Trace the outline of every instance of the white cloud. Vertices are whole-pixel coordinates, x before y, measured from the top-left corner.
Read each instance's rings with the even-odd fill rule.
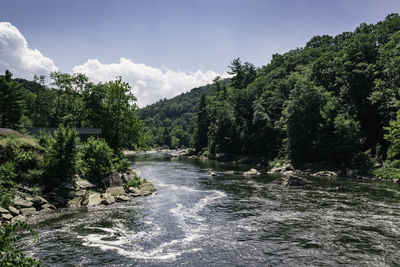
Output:
[[[168,69],[163,70],[145,65],[136,63],[129,59],[121,57],[119,63],[105,64],[96,59],[91,59],[84,63],[73,68],[73,72],[85,73],[93,82],[114,80],[117,76],[122,76],[123,81],[129,82],[133,90],[133,94],[137,97],[139,106],[142,107],[163,98],[170,98],[187,91],[193,88],[211,83],[214,78],[220,74],[213,71],[203,71],[199,70],[195,72],[187,72],[173,71]]]
[[[41,52],[36,49],[32,49],[28,47],[28,43],[18,29],[8,22],[0,22],[0,72],[4,73],[5,69],[9,69],[14,75],[14,77],[19,77],[28,79],[32,79],[34,74],[43,75],[47,75],[49,72],[58,70],[51,59],[44,56]]]
[[[129,59],[122,57],[118,63],[104,64],[96,59],[89,59],[84,63],[73,68],[73,72],[84,73],[94,82],[114,80],[117,76],[122,76],[123,81],[129,82],[132,88],[132,92],[137,98],[140,107],[153,103],[160,99],[173,97],[196,87],[202,86],[212,82],[215,77],[219,75],[227,77],[226,73],[222,75],[212,71],[205,71],[199,70],[195,72],[190,72],[174,71],[167,69],[163,70],[142,64],[136,63]],[[16,77],[31,79],[35,74],[48,76],[49,73],[58,69],[50,58],[46,57],[38,50],[30,48],[25,38],[16,27],[7,22],[0,22],[0,76],[4,73],[5,69],[9,69]]]

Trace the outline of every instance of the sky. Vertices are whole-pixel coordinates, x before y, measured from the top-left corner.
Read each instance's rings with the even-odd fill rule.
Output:
[[[295,48],[304,46],[313,36],[328,34],[333,36],[346,31],[353,31],[361,22],[374,23],[383,20],[389,13],[400,13],[400,0],[193,0],[39,0],[0,0],[0,74],[8,69],[17,77],[32,79],[34,74],[47,75],[52,71],[85,73],[93,82],[112,80],[121,75],[123,80],[129,82],[140,106],[144,106],[163,98],[169,98],[191,89],[211,82],[218,75],[226,77],[230,62],[238,57],[257,66],[267,65],[274,53],[283,53]]]

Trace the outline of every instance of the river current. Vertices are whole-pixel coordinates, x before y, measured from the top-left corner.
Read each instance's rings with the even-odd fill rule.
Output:
[[[355,266],[400,266],[400,185],[391,183],[363,181],[341,178],[323,178],[309,177],[307,186],[300,188],[285,187],[271,183],[278,176],[264,175],[248,178],[242,174],[251,167],[189,160],[166,159],[154,154],[132,158],[133,167],[140,172],[141,177],[152,181],[158,190],[157,194],[107,206],[102,206],[58,212],[38,219],[31,225],[38,231],[39,241],[34,243],[27,237],[22,240],[29,255],[37,257],[50,266],[175,266],[179,265],[202,266],[334,266],[340,265]],[[215,172],[216,176],[211,176],[210,172]]]

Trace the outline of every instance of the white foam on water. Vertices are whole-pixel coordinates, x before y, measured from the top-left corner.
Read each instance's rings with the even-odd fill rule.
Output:
[[[204,237],[207,229],[207,225],[203,223],[206,219],[198,213],[215,200],[226,196],[226,194],[220,191],[203,191],[185,186],[180,186],[169,184],[159,183],[163,186],[166,186],[172,189],[189,192],[193,192],[208,193],[205,197],[199,199],[195,205],[191,207],[187,207],[180,203],[176,203],[176,207],[170,209],[171,214],[177,218],[178,222],[177,226],[181,229],[184,235],[183,239],[176,239],[163,243],[152,249],[144,248],[138,243],[143,240],[150,240],[165,233],[165,229],[149,220],[145,221],[145,225],[151,225],[152,229],[148,232],[144,231],[136,232],[128,230],[120,223],[112,228],[96,227],[88,227],[88,229],[97,229],[103,231],[105,234],[90,234],[86,236],[77,236],[84,240],[83,245],[90,247],[96,247],[102,250],[112,250],[125,257],[147,260],[173,260],[180,255],[184,253],[195,252],[201,251],[201,248],[187,248],[194,242]],[[111,236],[112,240],[109,239]]]

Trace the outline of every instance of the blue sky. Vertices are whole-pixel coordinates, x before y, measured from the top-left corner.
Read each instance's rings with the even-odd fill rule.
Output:
[[[170,71],[169,79],[180,78],[174,74],[187,74],[187,82],[182,84],[160,84],[167,98],[192,88],[171,88],[175,86],[193,86],[210,79],[215,74],[223,74],[232,60],[239,57],[258,66],[267,64],[274,53],[282,53],[294,48],[303,46],[312,36],[326,34],[335,35],[345,31],[351,31],[362,22],[373,23],[383,20],[388,13],[400,13],[400,0],[394,0],[305,0],[301,1],[287,0],[265,1],[251,0],[201,0],[196,1],[160,0],[116,0],[112,1],[92,0],[77,0],[5,1],[1,0],[0,21],[11,23],[25,39],[29,49],[37,49],[45,57],[51,60],[56,68],[62,72],[85,71],[91,66],[87,74],[97,80],[108,78],[121,68],[121,58],[125,58],[130,68],[137,68],[141,64],[152,69],[142,69],[141,76],[132,79],[132,88],[138,80],[144,85],[151,82],[144,72],[153,71],[163,75]],[[156,93],[157,88],[146,87],[146,92],[136,92],[148,99],[141,104],[147,104],[164,95]],[[93,68],[106,70],[113,63],[113,73],[105,77],[94,73]],[[122,66],[128,76],[132,73]],[[194,73],[198,73],[198,78],[194,77]],[[159,82],[151,86],[160,86]],[[97,61],[88,62],[89,58]]]

